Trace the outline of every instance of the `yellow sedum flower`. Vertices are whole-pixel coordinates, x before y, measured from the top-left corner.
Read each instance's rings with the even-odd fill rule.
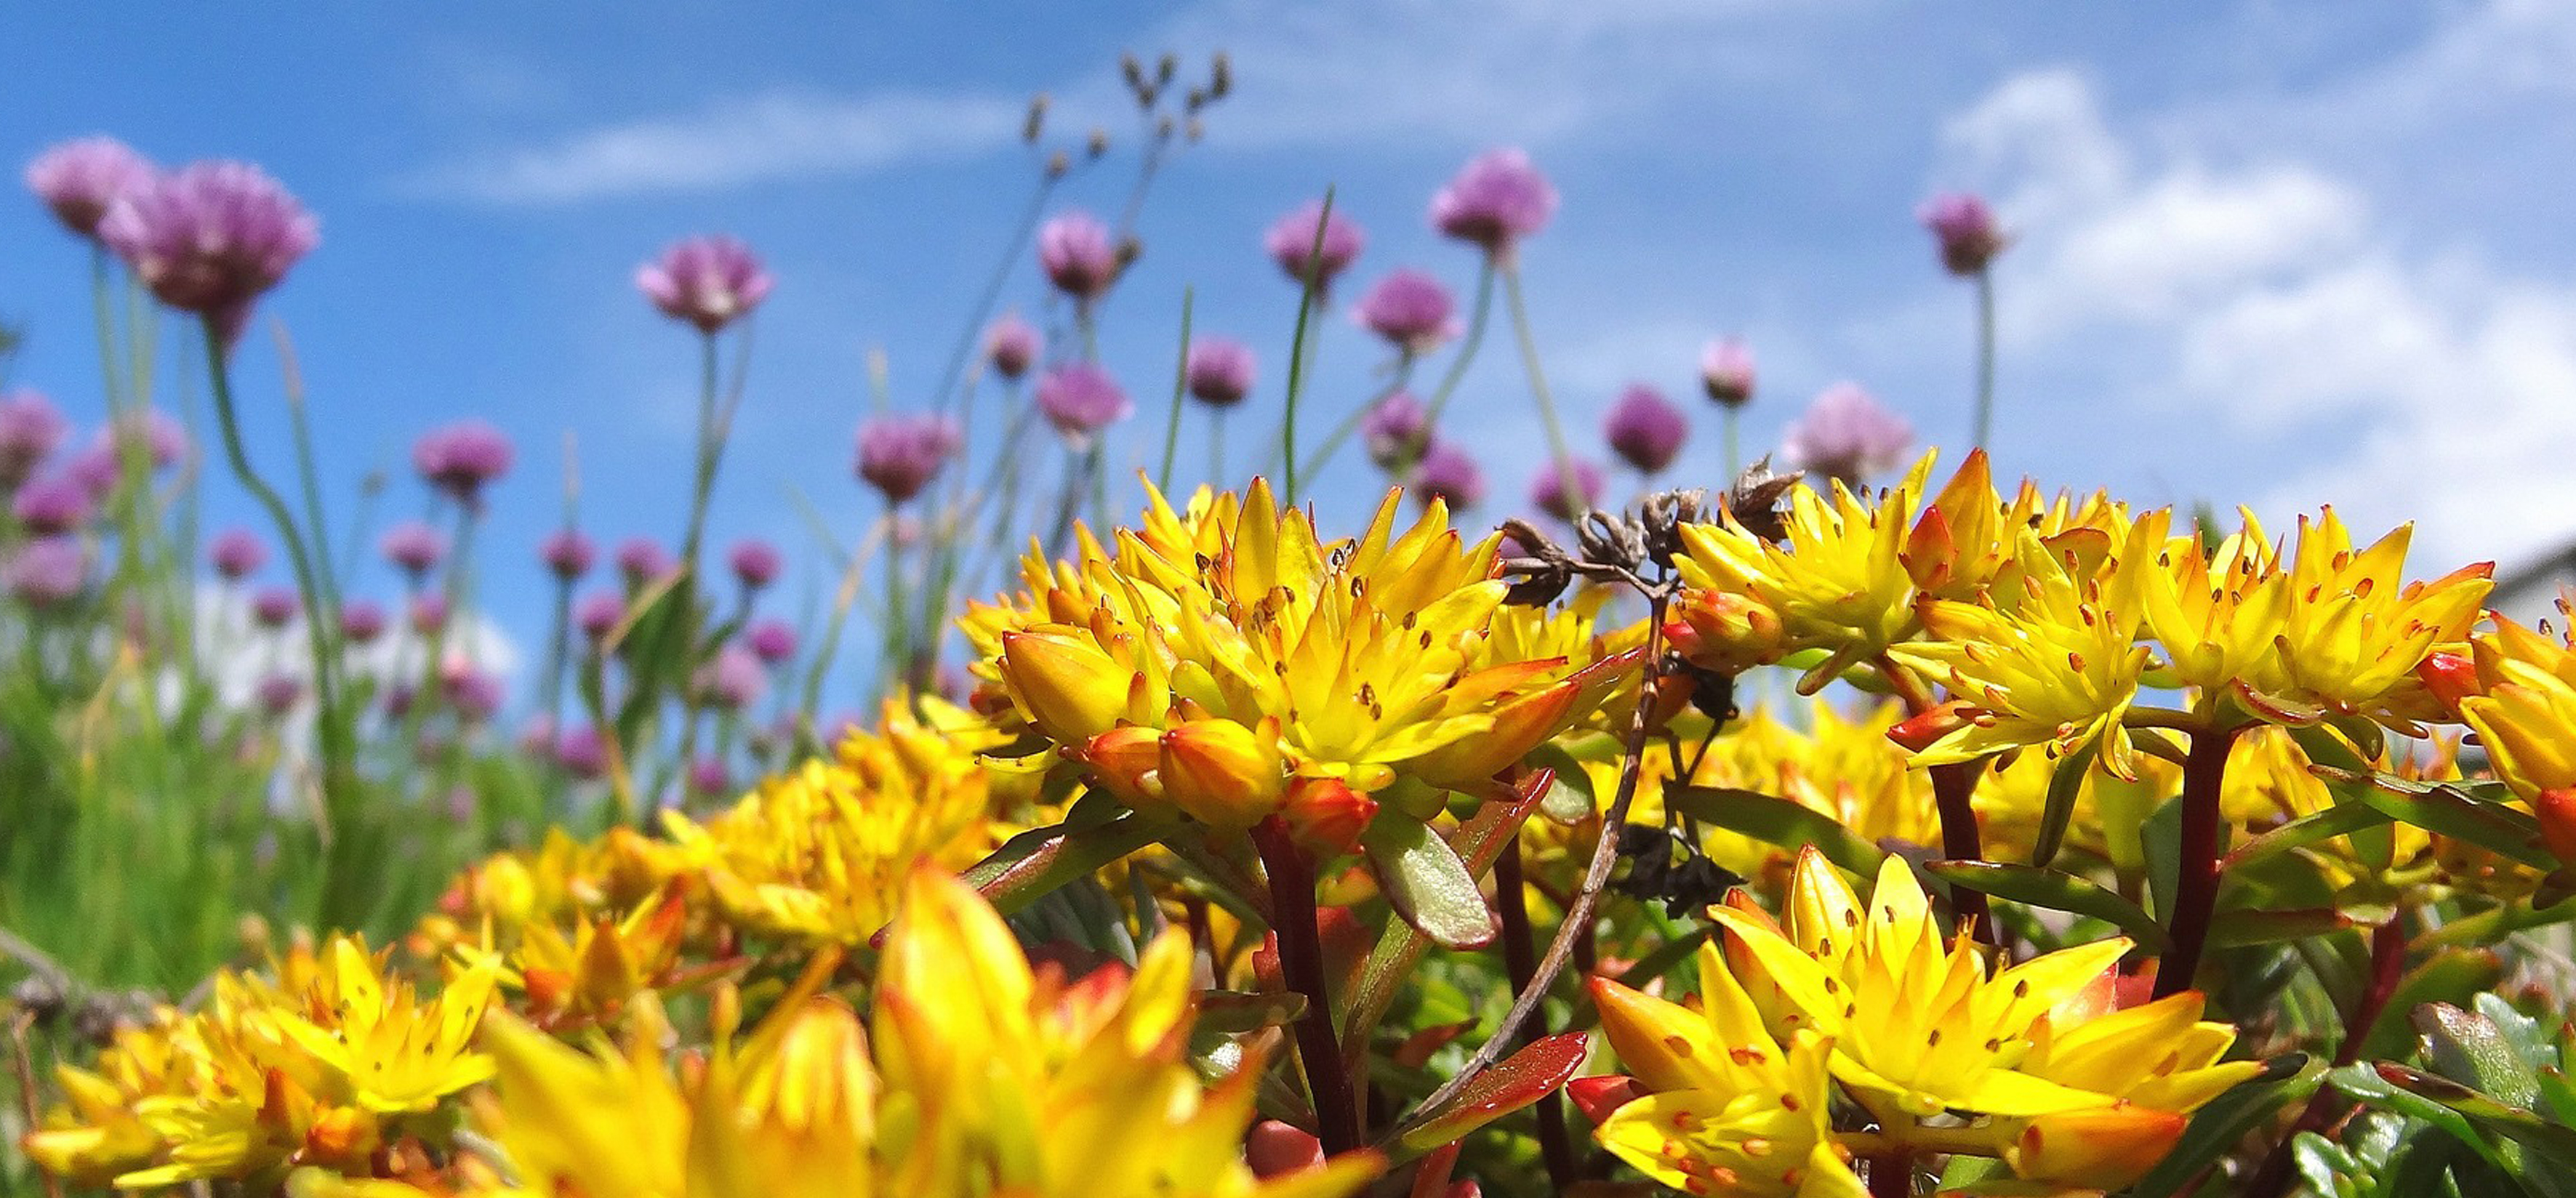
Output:
[[[1804,486],[1790,490],[1785,544],[1775,544],[1748,530],[1729,512],[1720,523],[1682,525],[1681,535],[1686,552],[1677,562],[1686,590],[1676,609],[1683,651],[1712,668],[1737,670],[1804,649],[1828,649],[1828,659],[1805,674],[1799,689],[1811,693],[1852,665],[1873,659],[1913,631],[1914,583],[1901,557],[1933,460],[1927,455],[1898,483],[1875,501],[1832,479],[1829,495]]]
[[[1785,1047],[1771,1038],[1761,1015],[1711,946],[1700,950],[1701,997],[1696,1009],[1665,1002],[1606,979],[1595,978],[1590,985],[1609,1042],[1646,1092],[1611,1111],[1594,1132],[1601,1145],[1654,1180],[1692,1194],[1747,1198],[1858,1198],[1864,1191],[1832,1129],[1826,1060],[1831,1042],[1809,1029],[1793,1031]]]
[[[717,1046],[703,1068],[674,1070],[660,1045],[664,1027],[648,1005],[624,1048],[571,1049],[511,1019],[496,1020],[489,1038],[500,1076],[479,1117],[517,1184],[482,1191],[564,1198],[805,1198],[881,1194],[917,1198],[1073,1195],[1240,1198],[1335,1198],[1357,1192],[1380,1168],[1371,1153],[1261,1182],[1241,1160],[1257,1064],[1207,1089],[1182,1056],[1190,1015],[1187,939],[1169,933],[1147,949],[1133,977],[1106,970],[1071,985],[1034,974],[999,917],[963,882],[926,870],[915,874],[885,948],[872,1031],[839,1000],[814,995],[819,969],[736,1049],[720,1017]]]
[[[1496,575],[1496,537],[1465,543],[1437,502],[1399,535],[1393,493],[1358,540],[1322,543],[1304,511],[1282,508],[1258,479],[1244,496],[1200,494],[1183,517],[1156,494],[1141,530],[1120,530],[1114,554],[1084,536],[1080,561],[1052,566],[1033,555],[1023,566],[1024,593],[974,610],[961,622],[1019,715],[1133,807],[1171,806],[1216,826],[1243,828],[1288,804],[1291,779],[1333,779],[1362,796],[1390,798],[1425,818],[1444,789],[1474,789],[1597,705],[1634,657],[1576,666],[1562,657],[1498,658],[1490,639],[1505,588]]]
[[[357,939],[342,937],[278,963],[276,978],[219,974],[206,1009],[122,1037],[97,1073],[66,1068],[61,1075],[71,1102],[26,1141],[30,1157],[54,1173],[129,1188],[152,1188],[207,1178],[274,1183],[298,1165],[368,1177],[411,1118],[434,1119],[444,1100],[490,1077],[493,1063],[470,1046],[495,986],[496,971],[489,965],[459,970],[436,999],[421,1000],[408,982],[386,976],[382,959]]]

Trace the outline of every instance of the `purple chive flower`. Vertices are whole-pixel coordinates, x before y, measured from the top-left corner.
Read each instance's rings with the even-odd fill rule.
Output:
[[[381,605],[371,599],[359,598],[349,600],[343,604],[340,615],[340,628],[342,637],[351,644],[363,646],[373,643],[386,629],[388,620],[385,611]]]
[[[1037,386],[1036,401],[1045,418],[1071,443],[1082,447],[1102,429],[1129,416],[1133,406],[1113,377],[1099,366],[1085,362],[1072,362],[1047,371]]]
[[[1539,232],[1552,216],[1559,200],[1555,189],[1518,147],[1492,150],[1472,160],[1435,195],[1429,208],[1432,225],[1445,235],[1477,244],[1497,257],[1508,255],[1515,243]]]
[[[29,607],[47,610],[69,602],[81,593],[86,583],[88,557],[76,540],[66,537],[36,539],[22,545],[0,565],[0,587]]]
[[[24,483],[37,467],[59,447],[69,435],[71,425],[47,397],[30,389],[0,397],[0,491],[11,490]]]
[[[1688,434],[1686,416],[1656,389],[1643,383],[1627,387],[1604,421],[1605,440],[1618,456],[1641,472],[1652,476],[1672,464]]]
[[[1229,408],[1241,402],[1249,392],[1254,382],[1257,366],[1253,352],[1241,342],[1217,337],[1204,337],[1193,340],[1186,357],[1184,373],[1187,389],[1191,396],[1212,407]]]
[[[554,757],[557,764],[572,776],[585,780],[598,778],[606,774],[606,755],[604,742],[597,728],[589,725],[578,725],[563,732],[554,744]]]
[[[294,264],[318,244],[318,222],[283,187],[256,166],[235,162],[196,163],[137,183],[118,194],[98,226],[98,235],[166,305],[210,317],[227,342],[238,336],[257,297],[277,284]]]
[[[1569,497],[1565,489],[1567,471],[1552,461],[1543,463],[1533,480],[1530,491],[1531,504],[1549,515],[1571,524],[1596,507],[1606,484],[1606,475],[1600,466],[1590,461],[1577,458],[1570,463],[1574,482],[1581,492],[1578,496]]]
[[[692,791],[703,797],[720,797],[730,789],[730,777],[728,769],[723,759],[711,756],[702,756],[690,764],[686,772],[688,784]]]
[[[1423,453],[1415,468],[1411,483],[1414,496],[1426,503],[1437,498],[1453,512],[1472,508],[1481,503],[1485,492],[1485,481],[1480,468],[1464,450],[1446,441],[1434,441]]]
[[[613,592],[597,592],[587,596],[576,605],[574,616],[576,625],[587,638],[595,642],[604,639],[625,617],[625,603],[623,597]]]
[[[416,689],[410,683],[395,683],[385,690],[380,701],[384,713],[390,718],[401,719],[408,715],[416,698]]]
[[[82,479],[66,473],[41,478],[26,484],[15,493],[11,505],[12,516],[31,534],[41,537],[73,532],[87,523],[93,512],[95,500],[92,492]]]
[[[1701,356],[1700,365],[1701,380],[1706,394],[1712,401],[1728,408],[1739,408],[1748,403],[1753,395],[1756,379],[1755,363],[1751,352],[1737,339],[1727,338],[1710,342]]]
[[[569,582],[579,579],[592,568],[596,555],[595,545],[577,529],[565,528],[549,534],[540,544],[539,559],[560,581]]]
[[[447,627],[451,612],[446,596],[433,591],[416,595],[409,601],[407,619],[415,634],[426,637],[437,635]]]
[[[186,460],[193,449],[185,428],[176,418],[156,408],[137,415],[130,414],[99,430],[92,440],[92,452],[105,460],[111,472],[121,471],[121,457],[126,446],[140,441],[149,464],[155,470],[166,470]]]
[[[1846,382],[1828,388],[1786,432],[1782,453],[1787,463],[1856,488],[1869,475],[1884,473],[1900,464],[1913,445],[1914,431],[1906,420],[1888,409],[1858,385]]]
[[[220,577],[230,581],[238,581],[258,571],[268,560],[269,552],[264,542],[248,529],[236,527],[219,532],[210,542],[207,553],[209,562]]]
[[[1396,391],[1378,402],[1363,419],[1361,431],[1370,458],[1381,468],[1392,472],[1420,459],[1432,437],[1424,407],[1410,392]]]
[[[294,619],[301,607],[301,598],[294,589],[283,587],[266,587],[253,594],[250,603],[250,612],[253,619],[260,627],[275,630],[283,627]]]
[[[1007,313],[988,327],[985,338],[985,358],[994,370],[1005,378],[1015,380],[1023,376],[1041,353],[1042,339],[1039,331],[1014,313]]]
[[[417,583],[442,560],[448,548],[446,538],[433,527],[421,521],[408,521],[391,527],[381,538],[378,546],[385,557]]]
[[[148,160],[114,137],[96,136],[56,144],[34,159],[24,173],[27,186],[68,229],[84,237],[97,238],[100,223],[117,197],[154,177],[154,167]]]
[[[450,705],[467,721],[478,722],[490,718],[504,703],[504,692],[499,679],[477,668],[464,659],[452,657],[441,665],[441,684]]]
[[[490,423],[470,419],[423,435],[414,443],[413,456],[414,467],[428,484],[469,506],[477,505],[482,487],[506,472],[514,462],[514,449],[508,438]]]
[[[620,543],[614,554],[614,561],[629,587],[639,587],[665,576],[678,568],[678,563],[671,553],[649,539],[637,536]]]
[[[271,716],[284,716],[296,706],[303,694],[303,681],[292,674],[267,674],[255,684],[254,697],[259,707]]]
[[[1918,219],[1935,236],[1944,267],[1955,276],[1979,275],[2008,243],[1991,209],[1981,197],[1971,193],[1943,193],[1928,199],[1918,211]]]
[[[1337,207],[1327,217],[1321,199],[1305,203],[1271,225],[1264,238],[1265,249],[1294,283],[1304,285],[1312,268],[1318,290],[1323,290],[1362,253],[1366,239],[1363,230]],[[1322,226],[1321,254],[1316,254],[1319,221]]]
[[[719,651],[713,660],[701,667],[695,678],[696,688],[709,703],[723,710],[741,710],[757,703],[767,685],[767,668],[760,658],[743,647],[728,645]]]
[[[752,250],[740,241],[724,235],[687,238],[668,247],[657,261],[638,267],[634,280],[640,291],[666,316],[692,324],[710,336],[755,309],[771,291],[774,281]]]
[[[121,470],[116,454],[104,444],[92,444],[71,456],[62,466],[64,476],[74,479],[94,498],[104,500],[116,490]]]
[[[527,756],[542,756],[550,753],[557,737],[555,722],[550,716],[541,713],[532,717],[523,725],[516,742],[520,751]]]
[[[882,493],[890,503],[902,504],[924,490],[962,446],[962,436],[956,422],[942,413],[918,413],[874,417],[862,425],[857,437],[856,475]]]
[[[1038,251],[1043,272],[1056,288],[1078,301],[1089,302],[1107,293],[1116,282],[1125,263],[1108,227],[1084,210],[1075,209],[1048,219],[1038,235]]]
[[[1454,301],[1448,289],[1431,275],[1406,267],[1390,272],[1360,297],[1355,309],[1355,319],[1406,354],[1423,355],[1458,334],[1459,329],[1453,317]]]
[[[729,550],[728,563],[738,582],[747,590],[760,590],[775,581],[783,569],[783,556],[776,546],[753,537],[738,542]]]
[[[785,662],[794,656],[797,646],[797,637],[793,629],[784,622],[776,619],[765,619],[753,623],[745,634],[745,644],[751,653],[762,662],[774,666]]]

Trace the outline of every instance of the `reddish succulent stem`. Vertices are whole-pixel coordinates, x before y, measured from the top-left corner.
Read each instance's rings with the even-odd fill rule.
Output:
[[[1979,763],[1967,762],[1931,767],[1928,771],[1933,788],[1942,839],[1943,856],[1953,860],[1983,860],[1981,834],[1972,800]],[[1949,893],[1954,914],[1969,923],[1973,939],[1990,946],[1998,943],[1989,900],[1985,893],[1953,885]],[[1936,705],[1919,680],[1896,664],[1888,655],[1882,653],[1876,662],[1880,673],[1906,703],[1909,715],[1922,715]]]
[[[1905,1150],[1898,1150],[1866,1157],[1869,1192],[1872,1198],[1912,1198],[1913,1190],[1912,1152]]]
[[[1535,938],[1526,907],[1519,837],[1516,831],[1505,845],[1495,869],[1495,903],[1500,916],[1506,969],[1516,997],[1531,987],[1537,971]],[[1578,1166],[1558,1093],[1551,1091],[1539,1100],[1535,1108],[1541,1152],[1553,1187],[1561,1192],[1573,1184]],[[1544,1010],[1539,1011],[1524,1025],[1516,1040],[1525,1044],[1546,1033]]]
[[[2404,976],[2407,941],[2398,912],[2372,931],[2369,942],[2371,971],[2346,1016],[2344,1034],[2333,1063],[2338,1067],[2354,1064],[2360,1057],[2371,1030],[2375,1027]],[[2301,1132],[2322,1132],[2328,1127],[2334,1106],[2333,1089],[2321,1085],[2312,1095],[2292,1127],[2275,1142],[2245,1192],[2251,1198],[2274,1198],[2288,1190],[2295,1165],[2290,1146]]]
[[[2195,733],[2184,765],[2178,874],[2173,911],[2167,927],[2171,943],[2159,966],[2154,994],[2160,998],[2191,988],[2204,951],[2222,874],[2221,843],[2224,820],[2221,804],[2221,788],[2227,760],[2240,728],[2206,729]]]
[[[1280,818],[1272,815],[1251,830],[1267,876],[1282,969],[1289,986],[1305,998],[1305,1009],[1294,1027],[1299,1057],[1307,1077],[1317,1117],[1317,1135],[1328,1157],[1358,1149],[1364,1137],[1353,1087],[1336,1039],[1317,920],[1313,871]]]

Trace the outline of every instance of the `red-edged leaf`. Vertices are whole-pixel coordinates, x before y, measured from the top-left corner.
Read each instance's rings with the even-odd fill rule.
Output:
[[[1420,1152],[1454,1141],[1484,1125],[1530,1105],[1562,1087],[1581,1066],[1588,1052],[1584,1033],[1563,1033],[1538,1040],[1480,1073],[1443,1108],[1430,1113],[1398,1139],[1405,1149]]]

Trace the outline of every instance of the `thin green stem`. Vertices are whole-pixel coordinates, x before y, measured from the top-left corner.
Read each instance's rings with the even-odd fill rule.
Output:
[[[1165,442],[1157,483],[1158,490],[1169,493],[1176,454],[1183,406],[1186,394],[1195,288],[1185,288],[1181,318],[1179,355],[1175,370]]]
[[[1742,465],[1740,450],[1740,413],[1734,406],[1727,406],[1723,412],[1721,419],[1726,472],[1722,479],[1731,486],[1741,473]]]
[[[966,366],[1014,267],[1019,261],[1044,212],[1044,205],[1057,179],[1051,172],[1041,172],[1040,182],[1033,191],[1003,255],[990,275],[951,355],[934,398],[938,410],[945,412],[964,375]]]
[[[1304,384],[1309,323],[1321,289],[1323,246],[1336,197],[1334,188],[1328,187],[1320,208],[1302,285],[1298,313],[1292,336],[1286,398],[1282,424],[1281,459],[1283,470],[1281,498],[1285,505],[1294,506],[1298,494],[1296,440],[1296,416]]]
[[[318,914],[322,926],[353,926],[366,911],[361,889],[368,864],[360,853],[365,841],[354,824],[362,808],[355,771],[350,733],[339,699],[336,664],[331,657],[331,638],[318,614],[306,618],[316,711],[316,742],[321,761],[322,806],[331,828]],[[211,386],[222,441],[230,468],[274,523],[298,581],[308,598],[320,593],[315,562],[283,498],[254,470],[245,448],[229,380],[224,335],[212,316],[203,322]]]
[[[1569,511],[1578,516],[1592,506],[1592,497],[1585,494],[1547,384],[1529,320],[1517,265],[1507,258],[1498,265],[1524,368],[1539,412]]]
[[[721,439],[718,431],[719,349],[716,334],[706,332],[701,339],[701,392],[698,413],[696,450],[691,505],[682,546],[681,561],[691,580],[695,579],[705,519],[721,447]]]
[[[1481,265],[1467,328],[1449,368],[1425,409],[1425,427],[1435,427],[1480,349],[1491,311],[1496,273],[1495,263],[1489,256]]]
[[[1404,389],[1409,382],[1416,358],[1408,352],[1400,358],[1393,380],[1368,400],[1348,413],[1322,441],[1307,462],[1299,467],[1299,474],[1309,478],[1317,477],[1323,468],[1365,421],[1368,415],[1389,398]]]
[[[1974,276],[1977,312],[1976,414],[1972,447],[1984,448],[1990,443],[1992,428],[1995,360],[1995,317],[1991,267],[1980,269]]]

